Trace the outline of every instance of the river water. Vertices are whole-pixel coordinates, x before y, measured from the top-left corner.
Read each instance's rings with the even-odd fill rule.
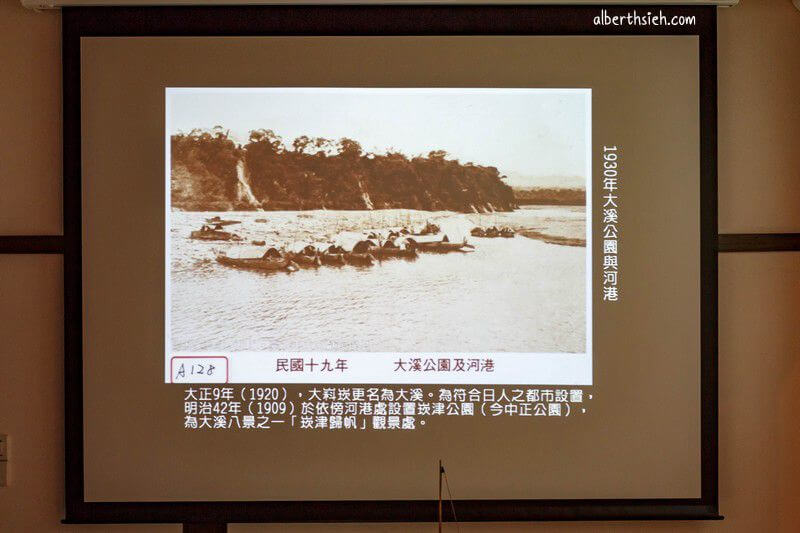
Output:
[[[585,236],[584,208],[536,206],[504,214],[468,215],[400,210],[368,211],[243,212],[207,213],[173,211],[170,215],[170,254],[171,338],[173,351],[432,352],[584,352],[586,348],[586,247],[551,244],[520,236],[510,239],[468,238],[475,248],[472,253],[422,254],[415,260],[390,259],[369,267],[323,267],[295,272],[259,273],[228,268],[214,261],[215,252],[224,251],[230,256],[255,257],[263,253],[264,247],[251,244],[252,239],[280,246],[300,241],[331,240],[340,232],[458,220],[465,224],[502,225],[533,229],[546,234],[580,238]],[[243,243],[207,242],[188,239],[190,232],[214,215],[243,222],[226,228],[244,237]]]

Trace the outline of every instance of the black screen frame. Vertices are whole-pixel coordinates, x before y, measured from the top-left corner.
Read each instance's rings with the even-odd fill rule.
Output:
[[[650,520],[721,519],[718,509],[718,382],[717,117],[716,7],[639,6],[644,11],[662,10],[665,15],[695,15],[697,23],[692,26],[595,26],[591,20],[605,8],[610,15],[627,13],[636,6],[349,6],[133,7],[64,7],[62,17],[63,90],[64,240],[65,453],[66,513],[64,523],[271,522],[432,522],[437,517],[437,500],[335,501],[98,502],[84,500],[83,393],[82,211],[81,162],[81,100],[80,41],[82,37],[181,36],[269,36],[356,35],[360,36],[487,35],[696,35],[699,39],[700,135],[701,337],[701,498],[692,499],[577,499],[457,500],[459,521]],[[454,519],[446,508],[444,520]]]

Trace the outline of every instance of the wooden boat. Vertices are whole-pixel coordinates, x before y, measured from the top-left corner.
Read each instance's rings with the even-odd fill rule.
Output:
[[[290,260],[295,262],[301,267],[316,267],[322,264],[320,257],[317,255],[313,255],[313,256],[300,253],[290,253],[286,255]]]
[[[370,253],[349,253],[344,255],[344,258],[347,263],[351,265],[362,266],[369,266],[373,265],[375,261],[375,257]]]
[[[440,226],[437,225],[430,222],[428,222],[422,230],[418,233],[411,233],[412,236],[424,236],[435,235],[441,231]]]
[[[319,255],[320,260],[323,265],[336,266],[340,266],[346,264],[346,262],[344,258],[344,254],[326,253],[328,252]]]
[[[470,232],[473,237],[484,237],[486,233],[484,229],[480,227],[475,227]]]
[[[218,241],[239,241],[242,239],[238,235],[220,230],[208,229],[206,230],[198,230],[190,232],[190,238],[199,240]]]
[[[417,251],[413,247],[399,246],[394,242],[399,236],[399,234],[389,238],[382,246],[373,240],[369,239],[358,242],[353,248],[352,253],[367,254],[372,255],[374,259],[382,260],[383,259],[396,257],[403,258],[413,258],[418,256]]]
[[[474,249],[474,246],[464,243],[436,242],[428,242],[426,243],[417,243],[418,250],[421,252],[445,253],[452,252],[466,252]]]
[[[410,248],[388,247],[384,246],[370,249],[369,253],[373,255],[375,258],[380,259],[393,257],[406,258],[414,258],[418,256],[418,251],[414,248]]]
[[[218,216],[206,219],[206,223],[216,225],[224,226],[241,223],[241,221],[231,220],[224,220]]]
[[[508,238],[513,238],[515,235],[515,231],[509,227],[504,227],[500,228],[493,226],[485,229],[478,227],[474,228],[471,232],[472,236],[478,237],[495,238],[499,237]]]
[[[440,241],[417,241],[413,239],[409,239],[408,243],[410,247],[414,248],[422,252],[446,253],[449,252],[464,252],[475,249],[474,247],[466,242],[466,239],[461,242],[451,243],[445,235]]]
[[[219,263],[230,267],[249,270],[264,271],[287,271],[292,272],[298,270],[297,264],[287,258],[268,257],[252,258],[232,258],[222,254],[215,257]]]

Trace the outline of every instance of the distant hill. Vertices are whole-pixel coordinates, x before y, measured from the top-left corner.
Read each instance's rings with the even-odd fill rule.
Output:
[[[322,138],[298,137],[288,148],[272,130],[251,130],[248,144],[238,146],[221,127],[210,130],[194,130],[187,134],[176,134],[171,136],[171,201],[173,208],[200,211],[235,210],[379,209],[384,208],[402,208],[426,210],[481,211],[488,209],[507,211],[514,209],[515,197],[512,188],[505,184],[496,167],[466,164],[450,159],[445,151],[432,151],[425,157],[411,157],[394,151],[383,155],[364,153],[358,142],[345,138],[335,141]]]
[[[514,202],[519,205],[586,205],[586,191],[581,188],[542,188],[535,187],[531,188],[513,188]]]
[[[506,182],[515,189],[525,190],[535,188],[581,188],[585,187],[585,177],[581,175],[561,174],[546,174],[542,173],[536,174],[528,174],[512,171],[508,171]]]

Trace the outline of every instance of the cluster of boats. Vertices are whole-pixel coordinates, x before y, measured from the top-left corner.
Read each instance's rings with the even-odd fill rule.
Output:
[[[366,238],[357,243],[349,250],[337,244],[322,245],[306,244],[302,248],[293,250],[284,248],[270,247],[259,257],[234,258],[220,251],[215,258],[221,264],[235,268],[265,271],[296,271],[302,268],[316,268],[324,265],[331,266],[351,265],[364,267],[373,265],[377,262],[394,258],[415,259],[421,253],[443,253],[459,251],[465,252],[473,249],[472,245],[465,243],[450,243],[446,241],[417,242],[412,239],[388,239],[382,243]]]
[[[476,227],[471,230],[471,235],[474,237],[495,238],[499,237],[506,238],[513,238],[515,235],[515,231],[511,228],[506,226],[502,227],[493,226],[486,228]]]
[[[370,266],[379,261],[398,258],[407,259],[414,259],[421,253],[469,252],[475,248],[466,242],[449,242],[447,235],[436,235],[440,228],[433,224],[427,224],[423,230],[415,234],[405,229],[382,234],[374,231],[366,234],[351,234],[349,239],[342,239],[334,243],[296,243],[291,246],[279,248],[270,245],[262,255],[255,257],[230,257],[224,252],[217,252],[216,259],[220,264],[234,268],[263,271],[294,271],[304,268],[316,268],[324,265],[331,266],[353,265],[358,266]],[[240,223],[215,217],[207,220],[201,229],[191,232],[190,238],[211,241],[242,241],[242,237],[224,230],[225,226]],[[265,241],[251,241],[254,246],[266,246]]]
[[[295,271],[305,268],[317,268],[324,265],[331,266],[353,265],[363,267],[371,266],[377,262],[390,259],[415,259],[420,253],[433,253],[470,252],[475,248],[464,239],[460,242],[451,242],[436,224],[429,223],[415,234],[406,228],[387,232],[351,233],[348,239],[340,239],[332,243],[297,243],[284,247],[269,246],[262,255],[254,257],[232,257],[223,252],[217,252],[216,261],[223,265],[234,268],[262,271]],[[241,222],[214,217],[207,220],[201,229],[191,232],[190,238],[211,241],[242,241],[241,237],[223,228]],[[488,237],[514,237],[514,232],[508,228],[493,228],[476,228],[471,231],[473,236]],[[254,246],[266,246],[265,241],[251,241]]]

